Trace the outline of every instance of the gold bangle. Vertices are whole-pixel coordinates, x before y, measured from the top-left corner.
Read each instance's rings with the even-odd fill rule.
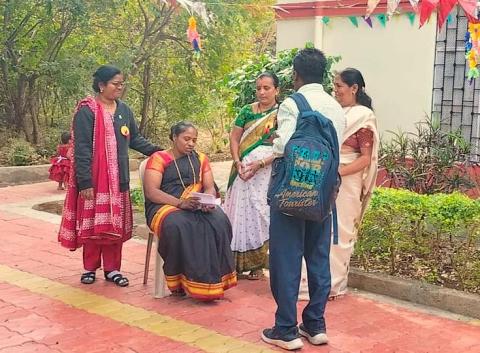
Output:
[[[264,168],[266,164],[263,158],[260,162],[260,167],[263,168]]]

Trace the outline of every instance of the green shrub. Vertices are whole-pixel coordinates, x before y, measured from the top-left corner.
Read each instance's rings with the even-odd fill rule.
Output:
[[[42,134],[43,138],[40,144],[36,146],[36,150],[39,155],[49,158],[56,155],[57,151],[57,147],[61,142],[61,134],[70,130],[67,128],[62,130],[62,129],[55,127],[47,127],[42,129]]]
[[[15,166],[23,166],[37,164],[44,159],[37,153],[34,147],[29,143],[23,139],[17,138],[14,139],[10,139],[6,146],[2,150],[2,154],[4,155],[8,165]]]
[[[391,274],[422,280],[427,282],[467,291],[480,293],[480,200],[473,200],[460,193],[423,195],[401,189],[377,188],[374,193],[371,203],[360,228],[353,261],[365,270],[385,271]]]
[[[132,203],[132,205],[136,210],[143,211],[144,207],[144,196],[143,191],[141,187],[137,187],[139,188],[133,188],[130,190],[130,194]]]
[[[457,191],[465,191],[475,186],[475,181],[468,175],[468,169],[472,164],[469,160],[471,148],[470,144],[465,140],[460,131],[443,131],[439,119],[428,118],[416,124],[416,131],[411,133],[389,131],[391,138],[382,141],[379,154],[379,164],[387,173],[387,178],[391,186],[404,188],[421,194],[450,193]]]

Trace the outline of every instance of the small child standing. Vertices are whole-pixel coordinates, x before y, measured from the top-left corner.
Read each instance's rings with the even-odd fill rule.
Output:
[[[58,182],[57,190],[64,190],[69,177],[71,161],[68,157],[67,153],[69,149],[71,136],[69,132],[64,132],[61,136],[61,143],[57,147],[57,156],[53,157],[51,160],[52,165],[49,170],[49,179]]]

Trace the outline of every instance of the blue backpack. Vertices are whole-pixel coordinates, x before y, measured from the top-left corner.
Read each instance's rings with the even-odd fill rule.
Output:
[[[340,184],[340,177],[338,173],[339,161],[339,148],[337,134],[332,122],[320,113],[313,110],[303,95],[298,92],[289,97],[295,101],[299,110],[297,121],[296,130],[286,145],[283,158],[279,158],[274,161],[272,168],[272,173],[267,198],[272,209],[294,217],[312,221],[321,222],[332,216],[334,235],[334,244],[338,242],[337,220],[335,202]]]

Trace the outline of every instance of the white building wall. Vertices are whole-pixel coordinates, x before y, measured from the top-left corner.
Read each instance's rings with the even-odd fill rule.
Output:
[[[277,20],[277,50],[304,46],[305,42],[310,41],[329,55],[338,55],[343,58],[335,68],[355,67],[363,73],[367,86],[366,90],[371,95],[381,131],[394,130],[413,131],[415,123],[422,119],[431,112],[436,29],[436,22],[433,15],[431,21],[418,30],[418,20],[413,26],[406,15],[394,16],[384,29],[377,19],[373,18],[373,30],[358,16],[359,28],[354,27],[347,17],[331,17],[327,26],[322,23],[321,18]]]

